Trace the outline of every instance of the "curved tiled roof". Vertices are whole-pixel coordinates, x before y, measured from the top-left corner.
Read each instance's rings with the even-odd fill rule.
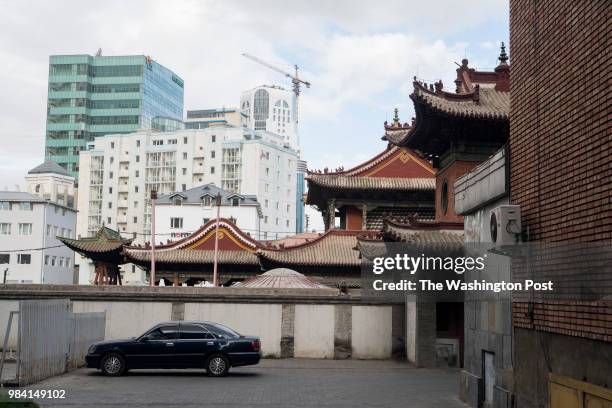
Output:
[[[304,244],[284,249],[260,249],[256,252],[258,256],[264,260],[290,265],[329,266],[360,266],[359,253],[355,250],[358,235],[371,234],[373,233],[370,231],[329,230],[317,239]]]
[[[307,180],[324,187],[328,187],[340,189],[355,190],[365,190],[369,189],[382,190],[426,191],[431,191],[435,190],[435,178],[401,178],[379,177],[361,177],[312,173],[307,176]]]
[[[383,235],[395,241],[417,244],[453,244],[460,245],[464,243],[463,223],[452,223],[430,222],[410,220],[406,222],[386,219],[384,223],[382,231]]]
[[[239,283],[234,286],[249,288],[277,288],[300,289],[332,289],[319,283],[314,279],[292,270],[282,268],[278,268],[269,271],[262,274]]]
[[[156,262],[163,263],[192,264],[205,264],[214,262],[214,250],[174,249],[168,249],[166,250],[156,250],[155,255]],[[257,256],[253,253],[247,251],[231,250],[218,251],[218,264],[246,265],[259,265]],[[144,262],[150,262],[151,250],[146,248],[125,248],[124,253],[130,260],[141,263]]]
[[[441,113],[455,117],[496,120],[508,120],[510,109],[510,92],[498,91],[492,88],[482,87],[477,86],[472,92],[463,94],[454,94],[442,91],[438,92],[434,92],[427,90],[420,83],[416,82],[414,91],[411,96],[415,103],[424,103],[432,109]]]
[[[103,226],[93,237],[88,237],[76,239],[67,238],[58,236],[57,239],[73,250],[80,253],[86,252],[97,253],[112,252],[120,249],[125,245],[129,245],[132,240],[122,238],[120,233],[107,227]]]

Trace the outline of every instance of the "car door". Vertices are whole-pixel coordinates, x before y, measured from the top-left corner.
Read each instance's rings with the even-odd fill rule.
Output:
[[[174,357],[175,341],[178,340],[178,323],[159,325],[140,338],[136,345],[130,350],[130,354],[126,356],[128,360],[128,365],[132,368],[167,368],[175,366],[174,361]]]
[[[217,340],[203,325],[188,323],[180,323],[179,328],[179,338],[175,343],[175,360],[181,367],[188,368],[194,368],[203,367],[206,359],[209,355],[217,349]]]

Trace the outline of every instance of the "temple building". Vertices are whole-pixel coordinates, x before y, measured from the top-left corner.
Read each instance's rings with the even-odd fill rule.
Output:
[[[344,230],[379,230],[384,216],[405,216],[415,214],[421,219],[433,219],[434,211],[435,171],[429,162],[410,149],[389,144],[385,150],[364,163],[348,170],[340,168],[334,171],[310,171],[306,178],[308,185],[306,204],[314,205],[322,214],[326,230],[337,228]],[[393,125],[385,125],[385,129],[390,132],[408,129],[407,125],[400,124],[396,109]]]

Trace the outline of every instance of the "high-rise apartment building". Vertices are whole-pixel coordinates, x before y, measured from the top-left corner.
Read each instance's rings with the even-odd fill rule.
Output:
[[[295,94],[291,91],[278,86],[272,86],[264,85],[249,90],[242,93],[240,103],[243,125],[253,130],[263,130],[275,133],[281,136],[285,142],[294,150],[299,150],[299,144],[297,124],[298,122],[298,114]]]
[[[133,132],[141,128],[152,128],[152,119],[158,116],[182,120],[183,110],[183,81],[179,76],[150,58],[142,55],[128,56],[97,56],[84,55],[56,55],[50,56],[45,159],[56,162],[74,176],[78,178],[79,166],[79,152],[85,149],[87,143],[98,136]]]
[[[77,234],[84,237],[92,235],[103,225],[117,230],[126,238],[135,238],[134,243],[144,243],[150,241],[151,223],[150,191],[162,194],[179,192],[211,183],[230,192],[255,196],[260,205],[262,215],[258,231],[251,231],[254,239],[275,239],[294,234],[296,229],[296,178],[298,162],[297,152],[286,146],[281,136],[271,133],[224,125],[203,129],[193,130],[189,129],[170,132],[143,130],[128,134],[114,134],[96,138],[89,149],[81,152],[80,163],[77,228]],[[79,260],[81,275],[80,280],[83,284],[89,280],[86,262]]]

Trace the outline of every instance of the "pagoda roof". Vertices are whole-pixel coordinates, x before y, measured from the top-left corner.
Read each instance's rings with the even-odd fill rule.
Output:
[[[212,264],[214,260],[214,246],[216,225],[217,221],[212,219],[189,236],[174,242],[155,246],[155,254],[156,262],[168,264]],[[258,260],[254,253],[262,245],[242,231],[231,221],[224,218],[219,218],[219,229],[218,264],[247,265],[258,265]],[[151,250],[150,246],[140,247],[124,247],[124,255],[131,261],[141,264],[150,263]]]
[[[288,267],[303,266],[350,267],[359,267],[361,263],[358,252],[355,250],[357,243],[357,236],[362,235],[367,236],[372,235],[372,231],[360,231],[338,230],[332,229],[327,231],[316,239],[302,244],[287,248],[266,248],[257,250],[257,255],[264,264],[281,264]]]
[[[311,174],[306,177],[312,183],[323,187],[347,190],[392,190],[415,191],[430,191],[435,190],[435,178],[402,178],[380,177],[354,177],[341,175],[319,174]]]
[[[94,260],[100,259],[103,257],[112,258],[120,253],[122,248],[132,242],[132,239],[126,239],[121,237],[120,233],[103,225],[94,236],[75,239],[63,237],[55,237],[71,249],[81,254]]]
[[[477,140],[481,143],[502,144],[506,141],[509,131],[510,96],[509,87],[509,75],[510,67],[500,55],[500,63],[493,72],[478,71],[468,66],[468,61],[464,59],[461,66],[457,69],[456,92],[445,91],[441,80],[429,85],[414,78],[411,98],[413,102],[416,116],[410,126],[398,126],[387,128],[383,138],[392,144],[411,148],[427,157],[437,157],[445,153],[454,141]]]

